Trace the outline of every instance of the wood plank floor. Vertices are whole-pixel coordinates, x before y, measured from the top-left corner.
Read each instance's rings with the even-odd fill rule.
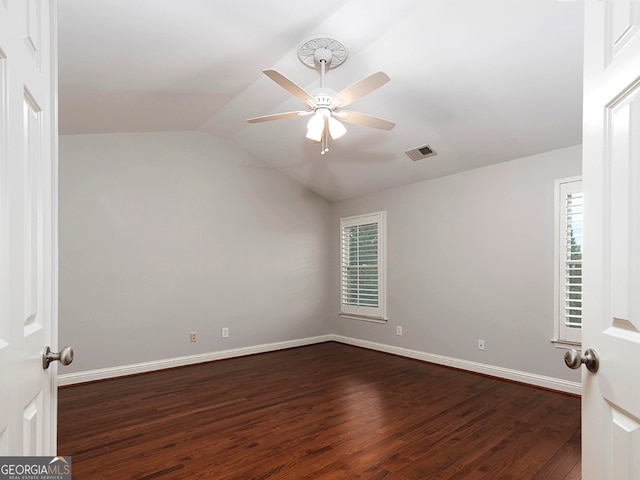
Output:
[[[580,479],[580,398],[565,395],[337,343],[332,342],[64,388],[59,391],[59,455],[72,455],[74,480],[128,479],[212,479],[221,480],[380,479],[417,480],[440,479],[518,479],[559,480]]]

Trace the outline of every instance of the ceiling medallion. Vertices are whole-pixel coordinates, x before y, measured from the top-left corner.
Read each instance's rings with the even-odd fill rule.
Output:
[[[315,52],[321,49],[326,49],[330,51],[330,59],[327,64],[327,68],[334,68],[340,65],[347,59],[348,53],[345,45],[341,42],[335,39],[320,35],[306,38],[298,47],[298,57],[302,63],[312,68],[317,68],[318,64]]]

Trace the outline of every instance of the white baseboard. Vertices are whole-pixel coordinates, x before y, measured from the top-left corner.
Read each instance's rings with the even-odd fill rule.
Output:
[[[572,394],[581,395],[581,387],[580,383],[469,361],[354,338],[331,334],[326,335],[220,351],[141,363],[59,375],[57,384],[64,386],[130,375],[231,358],[332,341],[365,348],[469,371]]]
[[[58,386],[64,386],[77,384],[160,370],[237,357],[285,349],[331,341],[332,335],[325,335],[314,337],[259,345],[193,355],[127,365],[59,375],[58,380]]]
[[[379,351],[428,362],[509,380],[580,396],[582,390],[581,383],[520,371],[449,357],[379,343],[337,335],[330,335],[331,340],[351,345]]]

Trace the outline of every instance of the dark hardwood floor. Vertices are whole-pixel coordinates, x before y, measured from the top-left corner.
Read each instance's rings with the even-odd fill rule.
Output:
[[[361,479],[486,479],[549,480],[580,479],[580,398],[332,342],[64,388],[59,391],[59,455],[72,455],[73,480],[130,479],[236,479],[240,480]]]

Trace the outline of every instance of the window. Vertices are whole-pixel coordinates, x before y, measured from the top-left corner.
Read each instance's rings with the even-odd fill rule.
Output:
[[[582,314],[582,267],[583,233],[583,201],[582,182],[579,177],[575,177],[556,181],[556,253],[555,257],[556,285],[555,313],[556,333],[556,343],[580,344],[581,340]]]
[[[382,321],[386,320],[385,299],[385,266],[386,212],[378,212],[366,215],[345,218],[341,219],[341,307],[340,314],[344,316]]]

